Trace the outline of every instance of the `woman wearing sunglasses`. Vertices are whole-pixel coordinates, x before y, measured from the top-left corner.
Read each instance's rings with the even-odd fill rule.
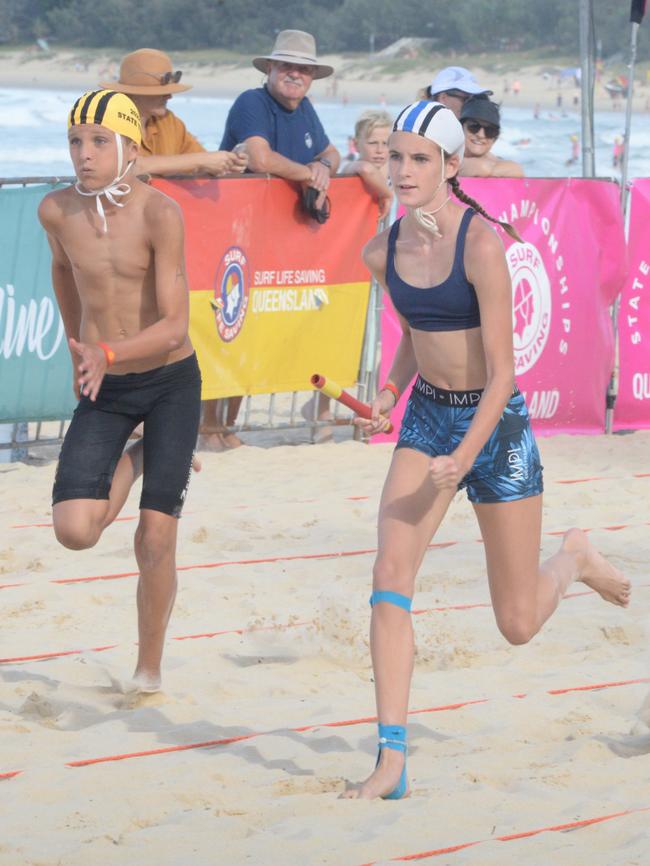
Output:
[[[500,114],[498,105],[485,97],[469,99],[465,102],[461,111],[460,119],[465,136],[465,157],[459,173],[461,176],[476,177],[524,177],[523,167],[516,162],[499,158],[490,152],[500,133]]]

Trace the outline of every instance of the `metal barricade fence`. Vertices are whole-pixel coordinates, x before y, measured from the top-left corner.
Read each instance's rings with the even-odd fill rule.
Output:
[[[332,401],[333,420],[318,421],[318,408],[317,391],[272,393],[264,395],[245,396],[239,412],[239,423],[223,428],[223,432],[260,434],[261,444],[296,444],[302,441],[317,442],[320,429],[348,427],[354,438],[361,438],[359,429],[353,426],[353,415],[336,401]],[[0,463],[34,459],[56,459],[69,423],[69,418],[55,421],[40,421],[0,424]],[[352,391],[358,399],[368,403],[376,393],[379,372],[382,300],[382,289],[373,278],[371,283],[358,380]],[[38,184],[55,186],[76,181],[75,176],[0,178],[0,188],[11,186],[25,187]],[[289,438],[267,435],[292,432],[299,434]],[[225,413],[226,418],[228,407],[228,400],[224,398]],[[38,454],[30,455],[30,449],[39,449]],[[385,221],[378,225],[378,232],[385,227]],[[252,178],[261,176],[251,174],[244,176]]]

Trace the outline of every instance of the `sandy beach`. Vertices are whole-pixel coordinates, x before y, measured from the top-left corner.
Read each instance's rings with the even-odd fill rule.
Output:
[[[555,108],[560,94],[563,108],[572,108],[579,91],[572,77],[559,78],[566,64],[552,60],[521,65],[507,54],[472,58],[437,55],[428,63],[422,59],[391,65],[381,58],[322,55],[322,62],[332,65],[337,70],[334,78],[314,82],[311,93],[314,100],[345,101],[360,103],[405,103],[415,98],[420,90],[428,85],[436,71],[446,65],[465,65],[470,67],[481,83],[493,90],[495,100],[505,106]],[[101,81],[116,79],[119,73],[120,54],[56,49],[49,54],[37,53],[32,49],[5,49],[0,54],[0,80],[4,87],[67,89],[81,92],[94,87]],[[183,70],[183,82],[191,84],[196,94],[233,98],[245,89],[262,85],[263,77],[250,63],[250,58],[245,56],[226,62],[206,54],[205,59],[197,60],[195,55],[187,56],[182,52],[171,52],[175,66]],[[594,104],[598,110],[612,109],[614,103],[602,84],[611,76],[608,71],[596,86]],[[649,107],[650,89],[646,83],[635,88],[634,107],[636,111],[647,111]],[[513,93],[512,85],[516,80],[521,84],[518,94]],[[616,107],[620,110],[623,103],[619,100]],[[573,65],[580,63],[576,56]]]
[[[204,453],[204,470],[192,479],[179,539],[180,587],[164,658],[164,692],[142,698],[124,692],[135,658],[135,564],[131,548],[139,491],[134,490],[120,521],[109,528],[95,550],[74,553],[58,546],[51,532],[49,498],[55,466],[1,465],[0,551],[2,724],[0,865],[5,866],[169,866],[325,864],[359,866],[434,852],[421,860],[446,866],[501,866],[554,863],[569,866],[645,866],[648,857],[650,707],[638,717],[650,688],[648,643],[650,532],[649,431],[625,436],[557,437],[540,439],[546,482],[543,556],[556,549],[558,531],[573,524],[590,529],[590,539],[634,581],[633,602],[628,611],[608,604],[578,583],[540,636],[525,647],[509,647],[493,624],[475,516],[463,495],[458,496],[422,567],[414,606],[417,652],[411,704],[409,769],[413,795],[400,803],[338,800],[347,780],[357,781],[369,774],[375,755],[374,701],[367,642],[368,604],[378,499],[392,447],[347,441],[317,446],[246,447],[222,454]]]

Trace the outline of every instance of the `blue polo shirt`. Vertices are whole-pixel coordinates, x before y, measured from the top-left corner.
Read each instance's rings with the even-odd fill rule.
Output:
[[[253,136],[259,136],[266,140],[272,150],[291,160],[304,165],[310,162],[329,145],[329,140],[317,115],[309,99],[304,97],[293,112],[285,108],[272,97],[266,86],[245,91],[237,97],[229,112],[220,149],[230,151],[238,144]]]

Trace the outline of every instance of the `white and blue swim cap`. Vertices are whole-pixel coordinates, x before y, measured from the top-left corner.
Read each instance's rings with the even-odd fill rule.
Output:
[[[422,100],[409,105],[400,112],[393,126],[393,131],[409,132],[420,135],[434,142],[448,154],[459,156],[462,161],[465,145],[465,135],[461,124],[452,111],[440,103]]]

